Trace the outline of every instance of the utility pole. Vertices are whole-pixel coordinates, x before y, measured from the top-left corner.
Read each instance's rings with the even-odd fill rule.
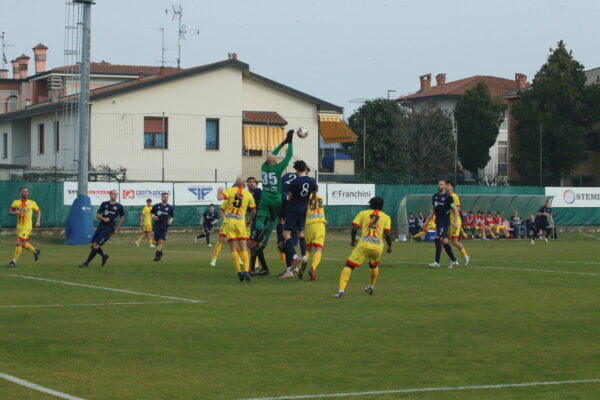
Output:
[[[79,154],[78,177],[78,196],[88,196],[89,156],[90,124],[89,80],[90,70],[90,52],[91,14],[91,7],[94,0],[73,0],[74,3],[79,3],[83,8],[82,12],[81,43],[81,62],[79,67],[80,77],[79,100],[78,108],[79,120]]]

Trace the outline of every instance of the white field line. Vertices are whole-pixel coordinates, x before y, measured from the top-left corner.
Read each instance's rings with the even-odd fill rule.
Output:
[[[422,392],[462,391],[463,390],[482,390],[499,389],[517,387],[528,387],[554,385],[576,384],[587,383],[600,383],[600,379],[589,379],[587,380],[572,380],[558,381],[536,382],[505,384],[480,385],[474,386],[449,386],[422,388],[404,389],[375,391],[338,393],[325,394],[297,395],[270,397],[248,398],[238,400],[283,400],[306,399],[361,396],[367,396],[387,394],[415,393]]]
[[[581,264],[600,265],[600,262],[588,261],[543,261],[533,260],[528,262],[534,263],[555,264]],[[212,255],[212,252],[176,251],[164,251],[171,253],[189,254],[206,255]],[[388,263],[413,264],[418,264],[421,262],[415,262],[401,261],[391,260],[384,258]],[[322,257],[321,260],[338,261],[343,262],[345,259]],[[277,259],[277,257],[270,255],[266,255],[267,258],[272,259]]]
[[[566,271],[548,270],[544,269],[524,268],[511,267],[495,266],[479,266],[475,265],[470,268],[492,269],[503,270],[511,270],[528,272],[549,273],[575,275],[600,276],[600,273],[586,272]],[[393,260],[386,260],[387,263],[392,264],[406,264],[417,265],[421,263],[417,262],[401,261]],[[175,251],[170,251],[174,253],[193,254],[202,254],[204,255],[213,253],[197,252]],[[593,262],[565,262],[563,263],[586,264],[600,264]],[[322,257],[322,260],[344,261],[341,259]]]
[[[600,240],[600,237],[597,237],[592,235],[581,233],[583,235],[588,237],[593,238]]]
[[[85,400],[85,399],[50,389],[36,384],[13,376],[2,373],[0,373],[0,378],[14,383],[28,388],[34,390],[48,394],[60,398],[68,400]]]
[[[4,305],[0,306],[0,308],[35,308],[58,307],[78,307],[101,306],[129,305],[137,305],[160,304],[175,304],[177,302],[169,301],[157,302],[118,302],[100,303],[78,304],[58,304],[36,305]]]
[[[579,275],[596,276],[600,276],[600,273],[585,272],[567,271],[547,270],[543,269],[521,268],[513,267],[491,266],[481,266],[475,265],[474,268],[486,269],[509,270],[515,271],[538,272],[546,273],[565,274]]]
[[[205,301],[177,297],[154,294],[132,291],[128,290],[97,286],[86,284],[77,283],[65,281],[55,280],[24,275],[8,274],[0,274],[0,276],[16,277],[21,278],[49,282],[81,287],[124,293],[143,296],[147,296],[181,301],[185,302],[194,303],[205,303]]]

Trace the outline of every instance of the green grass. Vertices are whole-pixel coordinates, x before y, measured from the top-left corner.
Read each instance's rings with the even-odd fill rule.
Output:
[[[473,261],[468,268],[430,270],[425,267],[433,258],[432,243],[394,243],[394,253],[384,256],[375,296],[368,296],[361,291],[368,281],[368,267],[353,272],[344,300],[334,300],[339,274],[350,249],[344,233],[329,236],[317,281],[279,280],[272,276],[255,278],[250,284],[241,284],[235,276],[228,249],[223,250],[217,268],[208,267],[209,251],[204,244],[192,245],[189,235],[172,235],[162,262],[154,263],[152,249],[133,247],[131,234],[114,237],[103,249],[112,256],[104,269],[96,259],[91,268],[82,270],[76,267],[88,254],[87,246],[62,246],[59,239],[33,236],[31,241],[43,250],[41,260],[34,264],[32,255],[24,251],[17,268],[0,270],[0,306],[168,301],[164,299],[6,276],[16,274],[198,300],[207,303],[189,303],[31,308],[0,308],[0,371],[87,400],[193,399],[235,400],[240,398],[456,386],[591,379],[600,379],[600,240],[576,234],[566,235],[551,243],[521,241],[465,242]],[[445,392],[410,393],[352,397],[370,399],[600,399],[600,383]],[[0,400],[35,400],[56,398],[0,379]],[[4,236],[0,248],[7,263],[13,255],[12,238]],[[273,247],[267,250],[273,272],[281,269]],[[501,267],[557,272],[520,271]]]

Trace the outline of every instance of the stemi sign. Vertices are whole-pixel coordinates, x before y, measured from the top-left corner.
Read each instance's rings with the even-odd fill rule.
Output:
[[[375,184],[327,184],[327,205],[357,205],[366,206],[371,198],[375,196]]]
[[[588,207],[600,207],[600,188],[596,187],[545,187],[545,194],[548,196],[554,196],[552,203],[552,207],[575,207],[579,208]]]

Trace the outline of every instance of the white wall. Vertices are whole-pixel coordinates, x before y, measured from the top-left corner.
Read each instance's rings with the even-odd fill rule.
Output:
[[[77,170],[74,161],[77,157],[78,149],[76,129],[73,125],[72,118],[76,118],[76,114],[71,118],[67,118],[64,112],[59,112],[49,113],[36,116],[31,118],[30,127],[30,143],[31,167],[54,168],[69,170]],[[40,154],[39,150],[38,131],[40,123],[44,125],[44,154]],[[58,152],[55,151],[54,121],[59,121],[59,147]]]
[[[214,169],[218,169],[218,179],[230,181],[242,172],[242,116],[241,111],[242,97],[242,72],[237,68],[231,67],[204,73],[97,101],[92,106],[92,116],[91,161],[93,165],[103,164],[115,168],[121,166],[128,168],[128,178],[134,180],[161,180],[163,164],[165,169],[165,180],[182,181],[214,180]],[[144,116],[159,116],[164,112],[168,117],[168,149],[145,149],[143,140]],[[219,150],[205,150],[205,127],[207,118],[219,118]]]

